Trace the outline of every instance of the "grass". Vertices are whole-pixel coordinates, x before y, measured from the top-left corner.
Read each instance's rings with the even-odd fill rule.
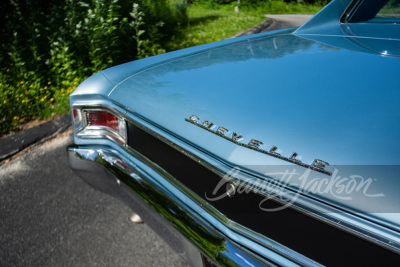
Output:
[[[189,24],[183,30],[181,35],[173,37],[168,45],[168,50],[175,50],[194,46],[227,39],[266,20],[265,14],[316,14],[326,3],[322,1],[313,5],[292,2],[288,4],[281,0],[271,0],[273,1],[260,2],[256,5],[242,5],[239,12],[234,12],[235,2],[229,5],[221,5],[193,4],[188,7]]]
[[[181,36],[175,36],[171,41],[169,45],[169,50],[175,50],[217,41],[229,38],[236,34],[245,30],[266,20],[266,17],[261,14],[257,14],[251,11],[234,12],[233,6],[230,10],[224,9],[211,9],[201,5],[191,5],[188,10],[189,20],[189,24],[183,30]]]
[[[263,2],[256,6],[244,6],[243,8],[246,10],[251,10],[254,12],[264,14],[315,14],[324,7],[327,3],[327,1],[318,2],[312,5],[294,2],[287,3],[281,0],[270,0],[272,1]]]

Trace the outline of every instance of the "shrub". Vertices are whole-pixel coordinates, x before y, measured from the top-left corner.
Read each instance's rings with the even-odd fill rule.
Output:
[[[105,68],[136,59],[165,52],[164,45],[171,35],[175,34],[181,26],[187,24],[186,1],[180,0],[138,0],[134,5],[130,0],[6,0],[0,7],[0,42],[0,94],[1,98],[0,107],[0,133],[5,133],[32,117],[47,117],[68,111],[68,94],[86,77]]]

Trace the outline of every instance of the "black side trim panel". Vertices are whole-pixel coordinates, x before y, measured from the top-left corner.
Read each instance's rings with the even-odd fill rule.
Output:
[[[264,212],[259,209],[259,203],[264,199],[260,195],[250,192],[246,194],[237,194],[232,197],[226,197],[220,200],[209,203],[230,219],[240,224],[280,243],[324,265],[343,266],[355,265],[360,266],[376,266],[384,264],[392,264],[400,262],[400,255],[390,251],[331,226],[292,209],[288,208],[275,212]],[[132,124],[128,122],[128,145],[161,167],[207,202],[206,195],[210,196],[221,178],[200,164],[194,161],[175,149]],[[267,201],[269,208],[278,208],[281,204],[271,201]],[[219,193],[226,190],[224,185]],[[263,207],[267,207],[264,202]]]

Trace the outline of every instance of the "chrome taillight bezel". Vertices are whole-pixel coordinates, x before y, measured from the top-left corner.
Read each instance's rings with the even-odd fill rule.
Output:
[[[125,119],[121,115],[116,112],[106,108],[102,107],[72,106],[71,110],[74,134],[78,137],[85,139],[108,139],[116,142],[121,145],[125,145],[127,140],[127,128]],[[118,132],[112,128],[105,126],[88,125],[87,120],[87,113],[91,111],[100,111],[108,113],[112,115],[117,118],[118,122]]]

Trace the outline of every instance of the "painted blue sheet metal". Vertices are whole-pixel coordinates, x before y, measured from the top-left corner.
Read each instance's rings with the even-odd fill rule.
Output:
[[[215,124],[214,130],[221,126],[229,130],[225,136],[232,136],[233,132],[243,136],[243,144],[254,138],[263,142],[261,148],[268,151],[274,144],[278,148],[277,152],[288,157],[295,151],[300,155],[299,159],[309,164],[316,158],[329,162],[332,170],[339,168],[341,177],[358,176],[375,179],[372,194],[385,196],[378,198],[372,198],[362,192],[353,192],[351,202],[333,196],[309,192],[310,196],[323,202],[363,216],[397,231],[400,229],[399,205],[400,201],[400,181],[398,177],[400,162],[400,116],[400,58],[400,25],[373,24],[369,23],[345,24],[340,22],[340,18],[351,0],[335,0],[307,23],[300,28],[239,38],[183,50],[129,63],[106,70],[84,82],[71,96],[71,101],[107,99],[185,142],[232,166],[239,166],[262,176],[273,166],[288,167],[288,162],[242,147],[193,125],[183,120],[194,114],[202,121],[207,120]],[[299,188],[298,182],[293,181],[288,185],[295,189]],[[318,178],[319,173],[313,173],[311,178]]]

